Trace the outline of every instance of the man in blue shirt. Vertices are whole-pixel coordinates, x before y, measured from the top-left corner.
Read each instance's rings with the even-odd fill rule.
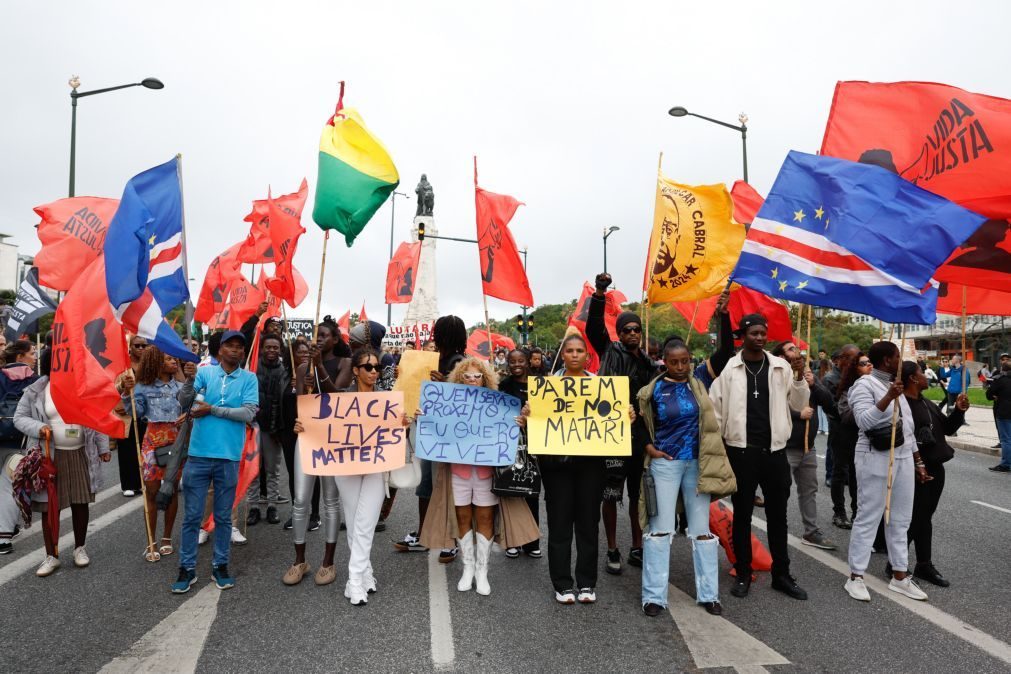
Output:
[[[172,593],[185,594],[197,580],[196,570],[198,535],[209,486],[213,484],[213,512],[215,524],[212,575],[219,590],[235,586],[227,568],[230,550],[231,514],[238,479],[239,463],[245,442],[245,426],[253,421],[257,410],[259,395],[256,375],[239,367],[245,359],[246,339],[238,330],[223,333],[218,354],[218,364],[199,368],[194,377],[188,378],[179,394],[180,402],[194,420],[182,482],[185,511],[182,527],[179,577],[172,587]]]
[[[960,355],[951,356],[950,367],[946,369],[946,375],[948,380],[946,389],[947,395],[947,402],[949,409],[953,409],[957,398],[963,391],[963,378],[966,367],[962,364]]]

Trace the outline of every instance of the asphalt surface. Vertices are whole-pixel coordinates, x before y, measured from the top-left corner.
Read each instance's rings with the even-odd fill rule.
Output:
[[[293,557],[289,531],[263,523],[248,529],[249,545],[233,548],[231,568],[238,581],[235,589],[198,594],[210,581],[210,546],[200,548],[199,581],[189,595],[173,596],[168,589],[176,574],[177,554],[153,564],[143,560],[144,532],[139,502],[122,498],[117,490],[92,507],[92,520],[108,524],[89,536],[90,569],[73,569],[70,544],[63,551],[63,568],[47,579],[37,578],[23,559],[42,548],[41,534],[30,533],[15,541],[15,553],[0,558],[0,599],[6,625],[3,672],[93,672],[122,663],[123,654],[163,657],[162,666],[132,665],[119,671],[336,671],[417,672],[437,671],[697,671],[698,634],[705,611],[691,605],[679,623],[668,612],[652,620],[640,611],[640,570],[626,566],[619,577],[600,573],[596,606],[562,606],[554,603],[545,559],[509,559],[495,550],[490,565],[491,597],[455,591],[461,564],[430,565],[427,553],[394,553],[391,543],[416,525],[416,498],[401,493],[385,533],[377,534],[372,558],[380,590],[365,607],[351,607],[343,596],[348,548],[342,531],[337,554],[338,582],[319,588],[309,578],[291,589],[279,581]],[[934,524],[934,564],[953,584],[947,590],[925,585],[934,622],[921,615],[915,602],[898,603],[872,591],[871,604],[856,603],[843,591],[844,573],[791,546],[792,570],[811,598],[800,603],[770,589],[768,574],[760,574],[748,599],[731,597],[729,566],[721,551],[722,622],[706,623],[726,630],[727,647],[740,641],[736,627],[790,663],[764,666],[765,671],[945,671],[1008,672],[1011,654],[1011,586],[1003,581],[1011,531],[1011,475],[988,472],[992,458],[960,451],[948,466],[948,481]],[[679,537],[672,548],[671,589],[694,596],[690,544]],[[433,601],[439,603],[438,580],[445,574],[451,629],[436,615],[435,631],[452,631],[451,654],[433,658]],[[840,546],[831,556],[844,562],[849,532],[832,528],[828,489],[819,488],[819,518],[823,531]],[[961,637],[963,622],[992,637],[989,652]],[[315,569],[323,553],[320,531],[308,533],[308,559]],[[763,671],[745,658],[708,671]],[[790,532],[802,535],[795,498],[790,498]],[[624,556],[629,548],[627,521],[620,512],[619,541]],[[868,574],[883,578],[885,556],[875,554]],[[105,467],[106,487],[117,488],[115,461]],[[217,613],[196,610],[197,600],[212,602]],[[824,453],[824,437],[819,435],[817,450]]]

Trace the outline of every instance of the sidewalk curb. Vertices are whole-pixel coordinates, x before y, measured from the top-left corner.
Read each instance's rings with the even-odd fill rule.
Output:
[[[948,438],[947,441],[954,449],[972,452],[986,455],[996,457],[1000,455],[1000,450],[985,446],[976,443],[960,440],[957,438]]]

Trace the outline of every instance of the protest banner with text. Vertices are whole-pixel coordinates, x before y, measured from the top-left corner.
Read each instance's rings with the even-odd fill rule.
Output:
[[[592,456],[631,456],[631,431],[628,410],[629,391],[627,377],[555,377],[529,377],[528,451],[533,454]]]
[[[306,429],[299,435],[299,458],[304,472],[311,475],[346,476],[383,472],[397,469],[405,464],[406,442],[406,429],[403,425],[403,392],[375,392],[371,393],[327,393],[298,396],[298,417]]]
[[[416,415],[420,404],[421,388],[423,383],[431,380],[431,371],[438,371],[439,354],[434,352],[415,350],[408,350],[402,354],[399,364],[399,376],[394,386],[394,391],[404,391],[404,407],[405,413],[411,416]]]
[[[428,381],[422,384],[420,408],[422,415],[417,418],[416,455],[420,458],[432,461],[484,466],[506,466],[514,463],[520,436],[520,428],[516,421],[522,407],[519,399],[501,392],[481,387]]]

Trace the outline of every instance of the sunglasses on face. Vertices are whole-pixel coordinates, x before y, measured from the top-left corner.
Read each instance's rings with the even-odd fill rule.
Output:
[[[871,361],[867,360],[862,360],[858,362],[858,366],[863,367],[871,366],[872,365]]]
[[[356,367],[370,373],[379,369],[378,365],[375,365],[371,363],[366,363],[356,366]]]
[[[623,334],[641,333],[642,331],[641,326],[627,326],[621,329]]]
[[[462,378],[469,381],[479,381],[483,379],[483,374],[476,372],[467,372],[462,375]]]
[[[150,345],[146,343],[135,343],[132,348],[140,349],[140,350],[148,348]]]

